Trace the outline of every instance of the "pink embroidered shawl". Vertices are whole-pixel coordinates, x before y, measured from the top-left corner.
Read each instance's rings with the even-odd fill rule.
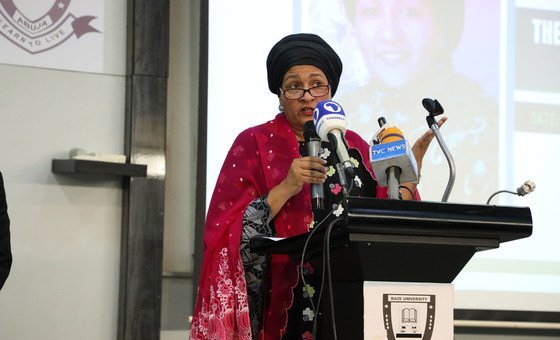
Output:
[[[292,128],[284,114],[280,113],[271,121],[248,129],[239,134],[229,151],[220,173],[210,204],[204,234],[204,253],[196,305],[191,326],[191,339],[251,339],[251,332],[244,270],[240,256],[240,238],[244,211],[253,200],[267,193],[285,178],[293,159],[300,157],[299,145]],[[269,269],[270,281],[262,331],[259,339],[280,339],[285,331],[287,320],[287,312],[292,302],[293,296],[292,289],[297,285],[298,277],[296,264],[283,255],[272,255]],[[312,222],[310,188],[307,184],[300,193],[289,200],[277,215],[274,222],[277,237],[289,237],[308,232],[308,225]],[[356,148],[361,154],[365,165],[371,173],[369,158],[369,145],[353,131],[347,131],[345,137],[350,147]],[[378,186],[375,197],[387,197],[387,188]]]

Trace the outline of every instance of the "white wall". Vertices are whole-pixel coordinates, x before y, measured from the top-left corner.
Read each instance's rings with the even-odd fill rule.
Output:
[[[70,148],[79,147],[92,152],[123,153],[124,128],[126,39],[126,0],[105,3],[104,56],[104,70],[102,74],[92,74],[0,64],[0,169],[4,175],[11,221],[14,262],[11,274],[0,294],[0,339],[116,339],[117,325],[122,186],[119,179],[104,178],[96,179],[56,175],[51,172],[51,159],[66,158]],[[199,12],[198,1],[171,0],[170,73],[169,84],[164,245],[164,272],[181,273],[192,272],[194,237],[194,209],[197,129]],[[166,278],[163,283],[162,305],[162,339],[184,337],[192,307],[192,279]]]
[[[4,175],[11,226],[14,263],[10,276],[0,294],[0,339],[12,340],[27,339],[59,340],[64,339],[116,339],[118,304],[122,191],[122,180],[106,178],[95,179],[56,175],[51,172],[51,159],[66,158],[71,147],[80,147],[92,152],[123,153],[125,92],[126,0],[106,2],[104,37],[104,73],[96,74],[64,71],[0,64],[0,169]]]
[[[87,150],[122,154],[124,119],[124,78],[0,65],[0,79],[7,80],[0,85],[0,99],[3,124],[0,128],[1,167],[4,174],[11,226],[14,263],[11,274],[0,294],[0,339],[69,339],[68,334],[80,334],[81,339],[107,339],[116,334],[122,194],[120,180],[97,180],[81,179],[51,174],[51,158],[67,158],[67,151],[73,147],[81,147]],[[34,320],[34,327],[29,327],[29,320]]]

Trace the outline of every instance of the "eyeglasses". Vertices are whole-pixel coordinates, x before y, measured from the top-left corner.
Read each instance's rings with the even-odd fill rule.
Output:
[[[286,99],[296,100],[302,98],[307,91],[312,97],[319,97],[324,96],[328,94],[330,89],[329,86],[331,85],[320,85],[318,86],[312,87],[308,89],[290,89],[286,90],[280,89]]]

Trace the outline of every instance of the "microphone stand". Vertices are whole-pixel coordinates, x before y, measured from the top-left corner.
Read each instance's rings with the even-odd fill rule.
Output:
[[[399,186],[400,182],[399,179],[401,174],[401,170],[400,168],[395,166],[392,166],[387,169],[388,197],[390,199],[401,199],[400,195]]]
[[[400,178],[402,171],[399,167],[391,166],[386,169],[387,180],[388,194],[388,199],[402,199],[399,189],[400,182]],[[386,119],[383,117],[378,117],[378,123],[381,128],[387,123]],[[379,143],[379,141],[376,142]]]
[[[456,175],[456,170],[454,161],[452,156],[447,146],[444,141],[439,129],[437,122],[434,117],[444,112],[442,107],[437,100],[433,100],[426,98],[422,102],[423,106],[430,114],[426,118],[429,127],[435,135],[439,145],[443,152],[447,160],[449,167],[449,178],[448,183],[446,189],[442,198],[442,202],[447,202],[450,194],[453,187]]]
[[[456,175],[456,170],[454,160],[447,146],[444,141],[439,129],[438,125],[435,119],[431,114],[427,118],[428,124],[434,133],[439,144],[447,160],[449,167],[449,171],[450,171],[448,183],[446,189],[442,198],[442,202],[447,202],[451,191],[453,187]]]
[[[339,176],[340,183],[343,189],[343,193],[345,197],[349,195],[350,190],[348,187],[348,183],[344,166],[341,162],[337,162],[335,166],[336,166],[337,172]]]

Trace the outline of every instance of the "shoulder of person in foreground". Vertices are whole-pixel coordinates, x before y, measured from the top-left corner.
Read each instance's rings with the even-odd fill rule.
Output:
[[[9,231],[10,221],[8,215],[4,184],[1,172],[0,173],[0,290],[4,283],[7,278],[11,268],[12,260],[10,240],[10,229]]]

